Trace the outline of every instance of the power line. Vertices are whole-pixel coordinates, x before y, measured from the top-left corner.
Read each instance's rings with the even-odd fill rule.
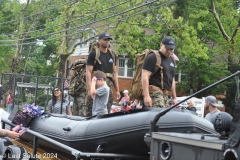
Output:
[[[162,6],[165,6],[171,3],[177,1],[175,0],[172,1],[164,3],[166,4],[161,4],[157,6],[151,7],[150,9],[138,12],[131,15],[127,16],[123,18],[121,18],[113,22],[104,24],[104,25],[99,26],[94,28],[94,29],[103,27],[104,26],[114,23],[124,20],[137,15],[143,13],[150,11],[152,11],[154,9],[158,8]],[[14,44],[3,44],[1,45],[0,43],[0,46],[11,46],[24,45],[35,44],[38,42],[28,42],[30,43]],[[40,42],[45,42],[53,40],[58,39],[65,37],[71,36],[76,34],[80,34],[78,33],[74,33],[74,34],[63,36],[54,38],[54,39],[43,40]],[[85,32],[87,31],[83,31],[80,33]]]
[[[109,16],[101,18],[97,20],[84,24],[83,24],[79,26],[72,27],[65,29],[55,32],[52,32],[48,34],[38,36],[29,38],[22,39],[18,39],[18,41],[20,40],[24,40],[39,39],[42,37],[50,36],[56,34],[67,31],[82,27],[93,24],[97,22],[105,20],[115,16],[118,16],[131,11],[144,6],[148,5],[157,1],[158,0],[155,0],[145,3],[142,4],[142,3],[137,4],[137,6],[134,6],[134,7],[130,9],[125,9],[127,10],[117,13],[115,13]]]
[[[50,39],[45,40],[41,40],[41,42],[44,42],[58,39],[65,37],[70,37],[74,35],[79,34],[79,32],[77,32],[75,33],[66,35],[57,37]],[[96,27],[95,28],[95,29],[98,28],[105,26],[107,26],[105,25],[110,23],[106,23],[106,24]],[[30,42],[28,43],[24,43],[27,44],[34,44],[37,42]],[[118,19],[118,20],[114,22],[118,22],[119,20],[123,20],[122,19]],[[16,45],[22,45],[20,44],[13,44]],[[11,46],[13,45],[8,45]],[[4,46],[6,46],[5,44]]]
[[[31,15],[21,18],[9,21],[5,22],[0,22],[0,26],[2,24],[6,24],[14,22],[19,21],[23,19],[29,18],[35,16],[36,16],[45,12],[47,12],[54,9],[59,8],[65,5],[72,3],[72,4],[78,1],[79,0],[74,0],[63,4],[49,9],[35,14]]]
[[[131,0],[125,0],[127,1],[123,2],[120,3],[105,9],[99,10],[95,12],[84,17],[77,18],[73,20],[67,22],[73,22],[75,21],[84,19],[93,15],[99,13],[112,9],[116,7],[124,4],[129,2]],[[34,33],[40,31],[49,29],[54,28],[58,26],[64,25],[66,23],[61,23],[61,24],[50,26],[52,27],[48,27],[36,30],[26,32],[20,33],[23,34]],[[14,36],[18,34],[16,34],[4,34],[4,36],[9,36],[7,35]],[[38,26],[34,27],[36,28],[40,27]],[[43,26],[42,24],[41,26]]]

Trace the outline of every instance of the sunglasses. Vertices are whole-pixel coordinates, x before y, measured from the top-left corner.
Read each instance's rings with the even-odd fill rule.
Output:
[[[166,50],[173,50],[173,48],[169,49]]]
[[[60,91],[60,89],[54,89],[54,92],[56,92]]]

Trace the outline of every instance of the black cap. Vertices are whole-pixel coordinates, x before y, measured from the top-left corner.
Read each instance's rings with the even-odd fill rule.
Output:
[[[104,32],[105,33],[100,34],[98,38],[99,39],[108,39],[112,40],[112,39],[108,33]]]
[[[171,37],[171,36],[167,36],[162,39],[162,44],[164,44],[167,50],[168,49],[175,49],[175,42],[174,38]]]

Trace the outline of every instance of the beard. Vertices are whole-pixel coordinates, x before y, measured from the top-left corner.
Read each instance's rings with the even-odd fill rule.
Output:
[[[104,48],[108,48],[108,46],[104,45],[101,46]]]
[[[205,106],[205,109],[208,110],[209,110],[209,106]]]

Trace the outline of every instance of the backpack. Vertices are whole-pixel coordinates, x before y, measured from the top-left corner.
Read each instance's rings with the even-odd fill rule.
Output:
[[[86,90],[86,75],[85,77],[86,71],[86,59],[79,59],[71,65],[70,69],[73,70],[73,73],[70,75],[69,80],[70,83],[68,92],[71,96],[75,97],[81,93],[81,92]]]
[[[143,100],[142,90],[143,92],[141,79],[142,67],[145,59],[150,53],[154,53],[156,56],[156,62],[154,71],[150,76],[149,78],[160,68],[160,74],[162,78],[161,79],[161,86],[165,86],[163,84],[163,70],[161,65],[160,67],[161,62],[161,57],[158,50],[146,49],[141,54],[137,54],[135,60],[135,64],[136,70],[133,79],[131,91],[131,95],[136,99],[141,100]],[[172,56],[171,57],[176,67],[176,64]],[[162,89],[164,89],[163,87]]]
[[[71,65],[70,69],[73,70],[73,73],[70,75],[69,80],[70,83],[68,92],[69,94],[70,95],[74,97],[78,96],[81,92],[86,92],[86,67],[87,59],[86,59],[83,58],[76,61]],[[100,51],[99,46],[97,42],[91,42],[89,48],[89,53],[95,50],[96,54],[94,64],[95,65],[97,61],[100,65],[101,63],[101,61],[99,59],[100,55]],[[110,52],[112,57],[115,63],[115,56],[113,52],[110,48],[108,48],[109,52]],[[112,76],[111,75],[108,74],[108,76]],[[113,78],[113,73],[112,75]],[[113,64],[114,66],[114,63]]]

